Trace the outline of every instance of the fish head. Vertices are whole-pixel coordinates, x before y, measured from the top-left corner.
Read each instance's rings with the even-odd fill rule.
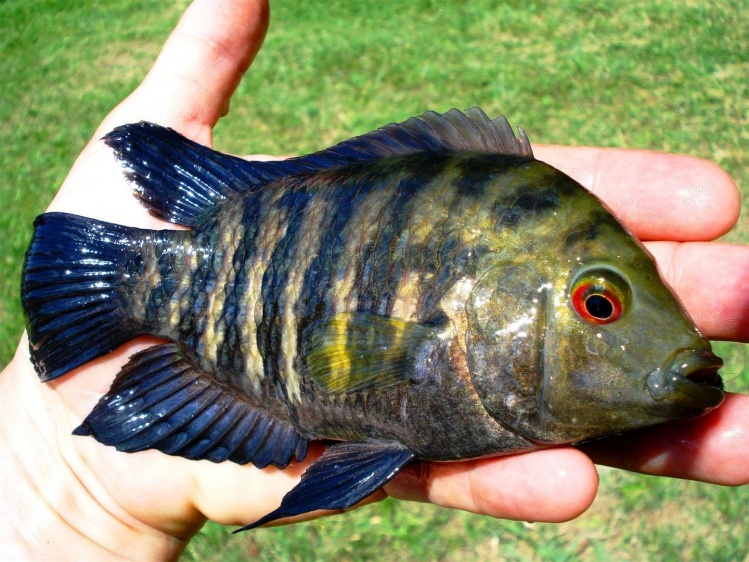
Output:
[[[702,414],[718,406],[723,400],[722,382],[718,370],[723,362],[712,353],[710,342],[702,335],[676,297],[660,277],[652,256],[610,213],[595,213],[595,227],[587,219],[556,230],[555,241],[546,240],[548,249],[531,252],[532,258],[509,260],[501,256],[477,278],[466,303],[466,359],[472,382],[488,413],[506,427],[528,439],[545,443],[570,443]]]

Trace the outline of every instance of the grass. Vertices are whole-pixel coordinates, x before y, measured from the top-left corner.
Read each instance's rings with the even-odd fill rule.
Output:
[[[228,152],[291,154],[315,150],[386,123],[434,109],[480,105],[491,115],[501,113],[526,129],[534,142],[632,147],[686,153],[716,161],[735,177],[749,205],[749,33],[744,0],[705,2],[594,0],[437,2],[427,0],[306,3],[286,0],[273,3],[272,27],[264,48],[233,101],[231,115],[217,125],[216,146]],[[741,560],[749,557],[746,523],[749,518],[749,490],[648,477],[603,468],[599,497],[589,512],[571,523],[555,525],[501,521],[424,505],[387,502],[335,518],[230,537],[226,529],[210,523],[188,548],[184,560],[305,559],[505,560]],[[34,216],[43,211],[99,120],[140,81],[186,3],[64,1],[0,0],[0,125],[2,185],[0,189],[0,360],[9,361],[23,326],[18,294],[20,266]],[[749,391],[745,347],[720,343],[720,352],[728,357],[729,389]],[[744,218],[728,240],[749,242],[749,225]]]

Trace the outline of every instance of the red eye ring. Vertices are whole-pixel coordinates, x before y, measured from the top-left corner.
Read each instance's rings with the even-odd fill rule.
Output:
[[[574,289],[571,296],[573,306],[580,317],[586,321],[595,324],[608,324],[614,322],[621,316],[623,308],[622,300],[615,290],[604,283],[592,281],[580,282]]]

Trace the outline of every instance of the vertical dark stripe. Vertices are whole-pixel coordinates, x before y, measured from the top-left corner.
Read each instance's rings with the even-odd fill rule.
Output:
[[[428,181],[421,177],[408,176],[401,179],[397,186],[397,196],[389,200],[381,218],[376,239],[365,250],[361,258],[362,266],[356,281],[359,297],[357,310],[386,315],[392,296],[396,293],[403,267],[404,255],[393,255],[401,236],[406,235],[414,212],[413,203],[415,197]]]
[[[247,283],[247,269],[254,259],[257,220],[247,220],[256,218],[255,205],[245,203],[240,219],[242,226],[241,230],[242,238],[237,241],[235,252],[232,258],[232,267],[235,273],[233,283],[226,287],[224,303],[220,321],[224,326],[225,333],[218,352],[218,364],[221,369],[228,372],[240,373],[244,371],[246,349],[241,340],[241,336],[247,312],[246,304],[242,302]]]
[[[312,260],[304,276],[302,289],[296,310],[297,314],[306,322],[310,322],[327,317],[333,310],[334,285],[332,277],[337,266],[344,260],[354,262],[358,257],[344,254],[349,239],[344,238],[344,232],[356,210],[372,189],[372,184],[367,184],[360,190],[344,184],[336,187],[335,192],[327,201],[327,211],[334,216],[326,231],[320,233],[322,239],[317,256]]]
[[[211,292],[215,289],[216,267],[220,267],[223,259],[224,248],[218,242],[218,218],[215,214],[210,222],[205,221],[199,226],[203,227],[196,232],[195,249],[198,258],[199,266],[193,273],[193,283],[191,289],[192,310],[182,315],[181,330],[185,339],[185,344],[196,351],[199,358],[204,359],[207,354],[203,338],[206,328],[206,324],[212,320],[207,317],[208,302]]]
[[[258,346],[262,355],[265,375],[273,380],[278,393],[288,402],[289,398],[285,384],[286,380],[282,355],[283,332],[282,314],[286,304],[284,289],[287,283],[291,269],[295,266],[293,259],[297,246],[300,242],[299,230],[304,220],[306,207],[313,198],[313,193],[302,189],[296,190],[288,188],[286,192],[274,205],[285,208],[287,219],[286,231],[275,247],[271,255],[268,267],[263,278],[261,291],[263,307],[262,319],[258,332]]]

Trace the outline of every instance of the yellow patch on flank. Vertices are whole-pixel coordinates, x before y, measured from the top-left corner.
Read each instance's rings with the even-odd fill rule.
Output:
[[[444,201],[450,201],[455,197],[454,193],[447,195],[445,191],[454,192],[454,188],[448,177],[441,177],[436,179],[418,195],[418,199],[414,204],[415,210],[408,233],[409,238],[407,242],[408,246],[422,247],[427,239],[436,232],[446,232],[453,226],[448,223],[450,216],[444,205]],[[392,316],[416,321],[418,312],[418,303],[420,296],[420,285],[431,281],[431,275],[426,275],[417,271],[405,271],[398,285],[392,311]]]
[[[465,277],[456,281],[448,291],[444,295],[440,301],[440,308],[444,311],[448,318],[452,327],[452,331],[457,337],[457,344],[462,349],[463,353],[467,353],[465,338],[468,322],[466,310],[466,304],[473,288],[476,282],[474,278]]]
[[[281,373],[288,397],[292,400],[297,401],[301,400],[299,374],[294,365],[297,352],[297,319],[294,310],[304,288],[304,279],[310,265],[319,252],[322,241],[321,235],[330,219],[330,211],[325,201],[318,197],[313,201],[311,209],[300,219],[302,223],[299,227],[298,234],[299,240],[296,246],[292,260],[292,266],[287,283],[284,289],[284,309],[282,313],[282,350],[284,361],[284,368]]]
[[[223,308],[226,304],[227,287],[231,286],[235,281],[236,275],[233,265],[233,260],[238,246],[244,235],[244,227],[242,223],[243,207],[236,204],[233,209],[227,213],[225,220],[220,225],[220,237],[217,242],[223,250],[221,267],[216,273],[214,288],[208,293],[203,339],[205,346],[206,360],[216,369],[218,350],[223,343],[226,328],[223,324],[222,319]]]
[[[333,279],[332,291],[336,305],[335,312],[351,310],[355,308],[358,297],[358,292],[355,286],[357,273],[357,266],[360,262],[362,250],[367,242],[374,240],[381,230],[381,222],[384,204],[389,197],[386,189],[369,194],[358,202],[355,210],[340,235],[347,241],[342,256],[342,263],[334,264],[338,269],[339,277]],[[341,267],[345,268],[343,272],[339,271]]]
[[[419,276],[417,272],[411,271],[403,275],[396,290],[396,296],[392,310],[392,316],[407,319],[412,321],[416,321],[418,312],[418,302],[420,297],[419,290]]]
[[[189,239],[184,238],[182,250],[180,254],[184,260],[179,273],[179,277],[177,285],[168,305],[168,320],[170,331],[176,331],[181,320],[181,304],[183,300],[191,298],[191,292],[193,280],[193,275],[198,267],[198,256],[195,249]]]
[[[134,289],[134,293],[144,298],[133,299],[135,306],[133,313],[136,318],[144,318],[146,313],[145,308],[149,298],[145,298],[161,283],[161,277],[158,270],[158,258],[155,254],[155,248],[153,244],[144,245],[142,259],[144,266],[144,270],[143,275],[137,277]]]
[[[258,226],[255,247],[255,254],[248,268],[246,289],[241,301],[245,307],[245,320],[241,328],[240,338],[243,343],[243,349],[245,360],[245,374],[250,380],[257,390],[264,375],[263,359],[258,347],[257,332],[263,317],[263,303],[261,298],[262,282],[264,276],[270,262],[270,258],[279,241],[285,234],[288,225],[287,212],[274,206],[275,201],[283,195],[283,190],[269,191],[268,200],[262,203],[262,208],[266,210]]]

